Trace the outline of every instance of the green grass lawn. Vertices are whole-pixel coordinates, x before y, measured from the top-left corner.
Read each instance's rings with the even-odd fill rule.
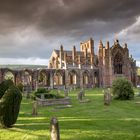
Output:
[[[13,128],[5,129],[0,128],[0,140],[50,140],[50,120],[52,116],[56,116],[59,121],[60,133],[61,140],[140,140],[140,104],[134,103],[140,101],[140,97],[136,97],[135,100],[129,101],[119,101],[113,100],[110,106],[104,106],[103,101],[103,95],[101,89],[96,89],[92,90],[86,90],[86,97],[92,101],[88,103],[80,103],[78,102],[76,93],[79,91],[70,92],[70,96],[72,100],[72,107],[70,108],[57,109],[53,107],[39,107],[39,114],[36,118],[31,115],[32,111],[32,101],[29,99],[23,99],[22,102],[19,116],[17,122]]]

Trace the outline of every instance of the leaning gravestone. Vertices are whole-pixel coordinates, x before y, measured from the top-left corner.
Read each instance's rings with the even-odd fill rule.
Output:
[[[110,105],[111,101],[111,96],[110,89],[105,90],[103,91],[104,93],[104,105]]]
[[[58,121],[56,117],[52,117],[50,124],[51,137],[50,140],[60,140],[59,126]]]

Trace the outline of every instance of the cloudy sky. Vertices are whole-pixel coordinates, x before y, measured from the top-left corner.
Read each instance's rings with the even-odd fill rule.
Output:
[[[124,42],[127,42],[130,52],[137,61],[137,65],[140,65],[140,54],[139,56],[140,48],[140,0],[0,0],[0,64],[41,64],[46,65],[48,64],[48,60],[54,48],[57,50],[62,43],[65,49],[71,49],[75,44],[78,50],[81,42],[87,40],[91,37],[95,40],[95,51],[101,38],[104,44],[108,40],[110,41],[110,45],[112,45],[114,39],[117,38],[120,40],[120,44],[124,44]]]

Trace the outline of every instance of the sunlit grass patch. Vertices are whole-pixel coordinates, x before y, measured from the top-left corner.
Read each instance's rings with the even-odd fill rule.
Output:
[[[140,104],[134,103],[140,101],[140,97],[135,97],[135,100],[125,101],[119,101],[113,100],[110,106],[104,106],[102,89],[92,89],[86,90],[86,98],[91,100],[91,102],[85,103],[80,103],[77,99],[77,93],[81,90],[77,89],[78,90],[72,91],[69,95],[72,100],[72,108],[66,108],[58,109],[52,106],[46,107],[38,107],[38,116],[35,117],[31,115],[32,113],[32,101],[29,99],[23,99],[22,101],[20,113],[16,124],[12,128],[8,129],[0,129],[0,140],[43,140],[50,139],[50,120],[52,116],[56,116],[59,121],[60,132],[61,136],[61,140],[94,140],[92,139],[99,140],[140,140],[140,110],[139,112]],[[59,93],[64,95],[64,92]],[[136,92],[139,90],[135,90]]]

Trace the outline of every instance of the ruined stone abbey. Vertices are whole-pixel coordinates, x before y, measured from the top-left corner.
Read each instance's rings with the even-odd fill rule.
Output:
[[[95,54],[94,49],[94,41],[93,39],[89,39],[89,40],[80,44],[80,51],[77,51],[75,46],[74,46],[72,51],[70,51],[64,50],[63,46],[60,47],[60,50],[54,50],[50,59],[49,68],[58,69],[64,69],[65,71],[65,82],[66,86],[75,85],[78,87],[108,87],[112,85],[112,81],[117,77],[125,77],[133,83],[133,85],[136,85],[136,80],[137,76],[136,69],[136,61],[132,58],[132,54],[130,57],[129,55],[129,51],[125,42],[124,47],[120,45],[118,40],[115,40],[114,45],[110,46],[108,41],[107,40],[105,47],[102,42],[101,40],[99,43],[98,50],[98,54]],[[58,79],[57,78],[57,83],[62,83],[62,80]]]
[[[38,87],[44,87],[55,88],[62,87],[66,88],[73,87],[87,88],[102,87],[111,87],[113,80],[117,77],[125,77],[132,82],[135,87],[137,83],[137,75],[136,62],[129,53],[129,51],[126,43],[122,46],[120,45],[118,40],[115,40],[113,45],[110,46],[108,40],[104,46],[101,40],[98,46],[98,51],[97,55],[94,51],[94,39],[89,39],[89,40],[80,44],[80,51],[77,51],[75,45],[71,51],[65,50],[61,44],[60,50],[54,50],[51,55],[48,68],[40,69],[28,69],[14,70],[7,68],[0,68],[0,82],[7,78],[7,73],[12,73],[13,77],[14,84],[23,83],[24,87],[30,87],[32,91]]]

